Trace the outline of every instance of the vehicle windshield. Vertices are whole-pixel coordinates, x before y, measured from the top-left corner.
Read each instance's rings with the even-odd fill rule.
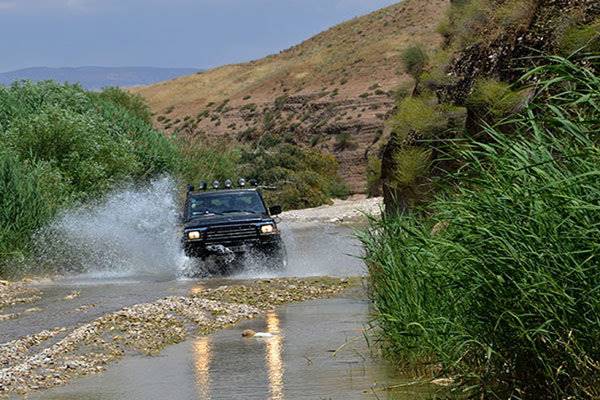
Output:
[[[196,218],[207,215],[217,215],[239,213],[256,213],[263,214],[267,212],[260,196],[257,192],[253,191],[235,193],[229,192],[222,192],[206,193],[190,196],[188,204],[188,219]]]

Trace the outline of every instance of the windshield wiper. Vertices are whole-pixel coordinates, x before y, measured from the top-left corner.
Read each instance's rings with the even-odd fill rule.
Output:
[[[232,213],[254,213],[253,211],[243,210],[227,210],[229,211],[224,211],[223,214]]]

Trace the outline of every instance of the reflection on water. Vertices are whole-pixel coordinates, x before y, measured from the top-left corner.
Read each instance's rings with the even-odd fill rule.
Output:
[[[266,315],[267,331],[275,336],[266,341],[266,357],[271,395],[271,400],[284,400],[283,389],[283,376],[284,372],[283,355],[283,337],[280,331],[280,322],[279,317],[276,312],[272,311]]]
[[[280,320],[278,314],[274,311],[270,311],[265,318],[267,332],[274,334],[272,338],[256,339],[265,344],[265,359],[270,395],[271,400],[284,400],[284,383],[283,338],[280,326]],[[211,363],[213,360],[213,349],[210,336],[196,338],[193,342],[195,376],[199,400],[211,400],[211,385],[212,381],[211,376],[214,372],[211,368]]]
[[[195,367],[196,379],[200,400],[208,400],[211,398],[210,393],[210,365],[212,357],[211,346],[211,341],[210,337],[199,337],[194,341],[193,346],[195,358]]]

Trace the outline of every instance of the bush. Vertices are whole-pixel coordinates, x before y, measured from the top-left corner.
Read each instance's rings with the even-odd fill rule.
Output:
[[[425,138],[430,137],[436,132],[442,129],[447,125],[447,119],[444,112],[436,102],[435,99],[431,99],[422,97],[407,97],[398,103],[398,110],[394,116],[390,119],[389,123],[394,134],[400,142],[406,140],[412,133]]]
[[[3,150],[0,153],[0,277],[8,272],[5,265],[1,261],[8,258],[22,257],[28,245],[30,233],[42,226],[50,217],[52,213],[51,204],[44,198],[38,172],[35,168],[24,164],[13,154]]]
[[[338,134],[336,137],[335,149],[339,151],[350,150],[355,149],[357,145],[356,144],[353,139],[351,134],[349,132],[345,131]]]
[[[101,98],[109,101],[120,106],[126,110],[132,115],[149,124],[152,122],[152,114],[150,108],[143,97],[141,95],[130,93],[117,87],[110,87],[103,89],[100,93],[96,94]]]
[[[265,141],[256,148],[244,150],[241,159],[242,166],[240,174],[249,179],[256,179],[262,184],[276,187],[275,191],[266,192],[267,200],[272,204],[280,204],[286,209],[313,207],[329,203],[332,197],[338,197],[342,198],[348,196],[348,190],[338,175],[338,163],[333,156],[324,154],[316,150],[303,148],[291,144],[276,142],[269,145]]]
[[[460,380],[470,391],[483,390],[477,397],[534,399],[593,398],[600,396],[600,302],[597,291],[600,286],[600,196],[600,150],[596,137],[600,124],[597,105],[600,98],[600,78],[589,71],[557,58],[548,66],[537,69],[527,79],[536,78],[542,90],[531,109],[509,122],[513,132],[509,135],[489,127],[490,143],[472,143],[458,152],[466,166],[457,177],[461,180],[455,192],[438,198],[425,213],[388,216],[363,235],[373,287],[372,294],[388,352],[403,362],[429,365],[432,371],[448,375],[460,374]],[[430,223],[422,216],[434,214],[435,218]]]
[[[526,24],[535,11],[535,5],[532,0],[508,0],[495,10],[495,18],[501,26],[505,29],[515,25]]]
[[[420,75],[426,65],[428,61],[428,57],[426,52],[424,48],[420,45],[414,45],[403,50],[401,54],[401,59],[403,63],[405,70],[412,76],[416,78]]]
[[[594,53],[600,52],[600,20],[597,20],[591,24],[580,26],[574,26],[566,30],[559,43],[561,53],[568,56],[580,50],[587,52]]]
[[[490,117],[493,119],[497,119],[508,116],[512,113],[517,112],[520,105],[523,103],[524,99],[520,93],[512,90],[509,84],[491,79],[481,79],[476,81],[474,86],[473,91],[467,100],[468,107],[477,112],[477,114]]]
[[[493,20],[493,16],[494,6],[490,0],[462,0],[452,2],[448,15],[448,19],[443,22],[438,28],[438,31],[460,47],[463,48],[478,41],[482,36],[478,34],[485,28],[489,28]]]
[[[0,206],[0,225],[3,232],[0,238],[0,264],[6,263],[8,255],[22,254],[26,250],[31,233],[63,207],[96,198],[124,181],[143,179],[166,172],[176,172],[179,162],[177,150],[171,142],[138,115],[144,108],[138,103],[141,99],[114,88],[100,93],[90,93],[75,85],[61,85],[51,82],[34,83],[23,82],[0,88],[0,157],[3,170],[3,193],[13,193],[15,198],[4,197]]]
[[[399,148],[393,156],[394,162],[393,180],[391,184],[401,187],[405,187],[413,185],[418,179],[427,176],[428,174],[431,163],[431,150],[417,147]]]
[[[174,138],[181,155],[181,160],[179,176],[184,182],[191,183],[196,185],[202,181],[206,181],[210,184],[213,180],[218,180],[222,182],[227,179],[235,179],[238,175],[238,166],[241,154],[239,149],[228,146],[224,143],[210,143],[200,136],[193,137]]]
[[[369,197],[375,197],[381,195],[381,188],[382,160],[378,157],[371,154],[368,158],[366,175],[367,177],[367,186],[366,190]]]

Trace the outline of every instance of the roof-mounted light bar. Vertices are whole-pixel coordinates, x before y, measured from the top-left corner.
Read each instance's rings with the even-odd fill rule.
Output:
[[[199,191],[206,191],[210,188],[215,190],[222,189],[234,189],[234,181],[231,179],[227,179],[222,184],[219,180],[215,180],[209,185],[206,180],[200,182],[198,188]],[[246,180],[245,178],[239,178],[237,181],[237,187],[241,188],[245,188],[249,185],[255,188],[259,188],[259,182],[255,179]],[[194,185],[189,184],[187,187],[187,192],[193,192],[195,189]],[[268,188],[265,186],[260,186],[260,188]]]

